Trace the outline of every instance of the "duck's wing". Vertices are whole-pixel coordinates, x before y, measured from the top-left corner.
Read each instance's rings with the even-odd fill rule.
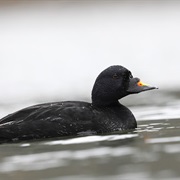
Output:
[[[28,117],[32,115],[37,112],[40,108],[37,106],[30,106],[32,107],[25,108],[15,112],[6,116],[1,119],[0,120],[0,124],[2,124],[14,121],[24,120]]]
[[[0,120],[0,139],[34,139],[52,137],[56,137],[66,135],[75,135],[84,131],[91,130],[93,115],[91,111],[90,104],[83,102],[60,102],[56,103],[52,103],[42,104],[34,106],[29,107],[16,112],[5,117]]]

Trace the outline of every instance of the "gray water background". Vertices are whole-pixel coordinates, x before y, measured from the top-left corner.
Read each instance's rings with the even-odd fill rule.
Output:
[[[0,95],[1,103],[7,103],[31,101],[32,99],[45,101],[48,99],[77,99],[88,98],[90,101],[90,93],[95,79],[101,71],[111,65],[117,64],[125,66],[132,71],[133,75],[138,77],[147,83],[159,86],[161,90],[164,89],[175,89],[180,87],[179,81],[180,37],[180,3],[177,1],[77,1],[41,1],[37,2],[23,1],[11,3],[5,3],[6,1],[0,5],[0,77],[1,91]]]
[[[158,86],[159,90],[131,96],[124,98],[121,102],[130,108],[138,121],[138,127],[135,131],[124,134],[117,133],[101,136],[77,137],[71,137],[41,141],[1,144],[0,149],[0,179],[67,179],[113,179],[179,179],[180,175],[179,171],[180,163],[180,137],[179,132],[180,126],[179,122],[180,114],[180,96],[179,92],[180,86],[179,66],[180,62],[180,3],[176,1],[82,1],[75,2],[69,1],[41,1],[37,2],[23,1],[6,2],[1,1],[0,8],[0,118],[21,108],[38,103],[63,100],[81,100],[90,101],[91,97],[90,93],[95,79],[102,70],[110,65],[119,64],[124,66],[131,70],[134,76],[141,78],[144,82]]]

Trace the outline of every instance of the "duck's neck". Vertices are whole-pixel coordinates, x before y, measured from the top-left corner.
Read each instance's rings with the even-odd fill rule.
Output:
[[[92,103],[92,105],[96,107],[106,107],[119,106],[120,104],[118,100],[116,101],[111,101],[113,102],[108,101],[104,101],[96,99],[97,100],[93,100]]]

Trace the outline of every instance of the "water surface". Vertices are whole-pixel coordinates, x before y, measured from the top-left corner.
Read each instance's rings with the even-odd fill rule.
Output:
[[[90,180],[97,179],[101,180],[138,179],[179,179],[180,175],[179,169],[180,165],[180,97],[179,88],[180,45],[180,3],[176,1],[158,1],[153,3],[149,1],[80,1],[76,3],[68,1],[48,1],[8,3],[0,8],[0,82],[1,86],[0,95],[0,118],[21,108],[38,103],[62,100],[83,100],[90,101],[90,93],[95,79],[101,71],[111,65],[120,64],[131,70],[133,74],[148,83],[160,86],[160,91],[155,91],[128,97],[122,100],[133,112],[138,122],[138,127],[135,131],[123,134],[119,132],[111,134],[83,137],[70,137],[40,141],[0,144],[0,179],[7,180],[25,180],[39,179],[46,180]],[[176,90],[162,92],[162,88]]]
[[[113,179],[111,180],[126,179],[179,179],[180,175],[179,169],[180,165],[180,117],[179,108],[180,106],[177,93],[170,92],[171,96],[168,98],[167,94],[159,93],[158,97],[150,98],[148,93],[138,97],[133,96],[125,102],[128,105],[135,115],[138,121],[138,128],[131,132],[125,133],[117,132],[104,135],[69,137],[32,141],[21,142],[17,143],[0,144],[0,179],[39,179],[52,180],[61,179],[66,180],[83,179]],[[146,103],[142,100],[147,99],[151,99]],[[140,98],[137,104],[134,103]],[[164,101],[165,96],[168,101]]]

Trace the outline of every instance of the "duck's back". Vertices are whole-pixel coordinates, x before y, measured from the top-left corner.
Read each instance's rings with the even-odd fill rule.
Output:
[[[82,102],[56,102],[54,103],[47,103],[29,107],[16,112],[5,117],[0,120],[0,139],[34,139],[51,137],[55,137],[69,135],[74,135],[82,131],[86,130],[91,129],[93,116],[91,105],[90,103]]]
[[[56,137],[70,135],[79,135],[88,134],[105,133],[119,130],[132,129],[136,127],[136,122],[134,117],[131,112],[127,108],[120,104],[117,106],[100,108],[94,107],[90,103],[73,101],[67,101],[65,102],[59,102],[42,104],[29,107],[16,112],[5,117],[0,120],[0,140],[13,140],[36,139],[52,137]]]

